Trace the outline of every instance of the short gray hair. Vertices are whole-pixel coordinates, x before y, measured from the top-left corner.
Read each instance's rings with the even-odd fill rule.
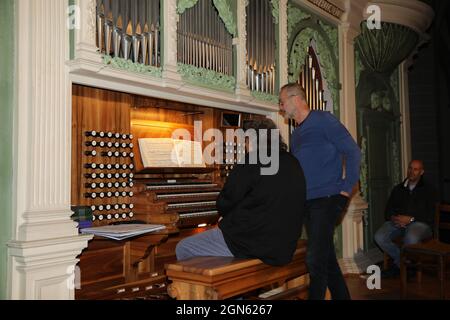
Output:
[[[280,93],[284,90],[286,90],[289,97],[290,96],[297,96],[301,97],[302,100],[306,102],[306,95],[305,91],[301,86],[300,84],[296,83],[291,83],[286,85],[285,85],[281,88]]]

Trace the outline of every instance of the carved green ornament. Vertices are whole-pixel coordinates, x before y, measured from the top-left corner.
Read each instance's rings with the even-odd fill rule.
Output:
[[[258,100],[267,102],[275,104],[278,104],[278,96],[277,96],[270,94],[257,91],[252,91],[251,93],[254,98]]]
[[[228,32],[234,36],[238,35],[237,34],[237,25],[235,17],[232,9],[233,3],[237,0],[213,0],[214,5],[217,9],[220,17],[224,24]],[[195,6],[199,0],[178,0],[177,5],[177,13],[181,15],[187,10]]]
[[[279,24],[279,13],[280,15],[279,8],[279,0],[271,0],[272,8],[272,16],[273,14],[275,24]]]
[[[303,11],[297,7],[290,4],[288,4],[288,10],[287,8],[288,16],[288,39],[290,39],[292,35],[294,28],[300,21],[311,18],[311,15],[308,14]]]
[[[135,63],[130,60],[127,60],[122,58],[114,57],[114,58],[108,55],[103,55],[103,63],[112,67],[112,68],[124,70],[135,73],[144,74],[155,77],[162,78],[162,69],[157,67],[145,65],[146,64]]]
[[[237,34],[237,24],[233,12],[231,8],[232,4],[231,1],[235,1],[233,0],[213,0],[214,5],[217,9],[219,13],[220,18],[221,18],[225,25],[225,26],[229,33],[236,37]]]
[[[178,71],[182,77],[184,81],[195,85],[199,85],[217,90],[225,91],[234,92],[236,80],[233,76],[230,76],[207,69],[203,68],[198,68],[194,66],[178,63]]]
[[[178,14],[182,14],[188,9],[193,7],[197,4],[198,0],[178,0],[177,3],[177,12]]]

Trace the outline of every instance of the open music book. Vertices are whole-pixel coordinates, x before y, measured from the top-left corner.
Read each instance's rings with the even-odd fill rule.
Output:
[[[124,239],[140,235],[157,231],[167,228],[163,225],[147,224],[123,224],[121,225],[111,225],[99,227],[87,228],[81,229],[82,234],[92,234],[103,237],[110,238],[116,240],[124,240]]]
[[[180,140],[165,138],[143,138],[138,140],[143,166],[146,168],[159,168],[188,167],[205,168],[206,166],[202,153],[202,144],[196,141]]]

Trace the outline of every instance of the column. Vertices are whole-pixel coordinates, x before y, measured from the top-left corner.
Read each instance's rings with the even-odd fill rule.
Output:
[[[341,112],[341,121],[347,128],[357,142],[357,124],[356,101],[355,65],[354,40],[359,33],[359,30],[351,26],[348,22],[343,22],[339,28],[340,64],[340,81],[342,84],[342,89],[340,98]],[[357,192],[352,199],[342,224],[343,246],[343,252],[344,272],[351,273],[357,273],[361,271],[355,261],[355,254],[362,251],[364,246],[363,225],[363,219],[365,211],[369,206],[362,198],[358,188]]]
[[[177,0],[165,0],[161,1],[162,7],[162,32],[161,36],[162,44],[162,59],[163,77],[167,80],[181,81],[181,77],[177,71],[177,31],[178,15],[176,10],[177,8]]]
[[[69,12],[72,14],[79,14],[79,29],[75,29],[75,60],[85,62],[93,62],[102,63],[101,55],[98,52],[96,41],[96,0],[75,0],[75,11]],[[64,17],[68,17],[67,6],[67,1],[62,1],[65,3],[64,8]],[[64,19],[64,26],[66,23],[66,19]]]
[[[66,62],[69,58],[69,41],[67,24],[67,15],[68,1],[54,0],[17,0],[17,83],[17,109],[14,116],[15,120],[14,140],[16,147],[14,159],[13,208],[13,239],[8,243],[9,285],[9,297],[13,299],[73,299],[74,292],[70,283],[77,262],[77,258],[91,237],[79,236],[77,226],[71,219],[70,200],[71,181],[71,89]]]
[[[279,19],[278,42],[279,46],[278,53],[279,53],[278,58],[279,63],[278,70],[277,69],[279,78],[280,88],[288,83],[288,55],[289,57],[288,48],[288,31],[287,0],[279,0]],[[289,127],[286,121],[281,115],[277,114],[275,118],[277,124],[280,129],[282,137],[284,138],[287,143],[289,134]]]
[[[400,66],[400,77],[399,81],[400,89],[400,99],[401,127],[401,149],[402,173],[408,172],[407,171],[409,163],[412,159],[411,144],[410,112],[409,97],[409,80],[408,69],[412,63],[412,58],[403,62]]]
[[[237,21],[238,37],[232,40],[236,48],[237,55],[236,68],[236,95],[238,95],[240,99],[244,99],[247,100],[251,99],[251,94],[246,83],[247,75],[247,66],[246,62],[247,52],[246,44],[247,44],[246,12],[246,8],[248,4],[248,1],[237,1]]]

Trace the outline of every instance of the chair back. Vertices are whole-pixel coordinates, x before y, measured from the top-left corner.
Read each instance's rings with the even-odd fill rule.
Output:
[[[436,205],[435,220],[435,224],[434,229],[435,227],[434,234],[434,238],[439,241],[439,233],[440,229],[449,230],[450,230],[450,222],[444,221],[446,222],[442,222],[441,217],[442,213],[449,214],[450,216],[450,205],[448,204],[437,203]]]

